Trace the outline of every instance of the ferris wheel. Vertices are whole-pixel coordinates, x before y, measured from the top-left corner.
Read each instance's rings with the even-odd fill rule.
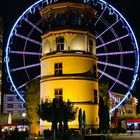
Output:
[[[108,92],[111,98],[117,102],[116,106],[115,106],[109,111],[111,112],[121,105],[131,93],[134,88],[135,83],[138,77],[139,61],[139,51],[137,42],[134,33],[126,19],[122,15],[119,11],[118,11],[111,5],[107,3],[103,0],[94,0],[92,3],[97,12],[95,19],[94,26],[96,38],[96,51],[98,59],[98,65],[99,81],[105,78],[109,81],[109,88]],[[41,46],[41,37],[42,31],[41,24],[43,21],[39,13],[39,10],[48,5],[59,0],[54,0],[52,3],[52,0],[39,0],[26,9],[23,13],[17,20],[12,28],[10,33],[8,39],[5,51],[6,51],[5,59],[7,74],[8,72],[8,80],[11,84],[11,91],[15,93],[24,104],[25,100],[23,94],[23,90],[27,83],[31,80],[40,77],[40,68]],[[124,97],[118,102],[112,94],[112,92],[124,93]],[[85,0],[85,4],[89,2],[88,0]]]

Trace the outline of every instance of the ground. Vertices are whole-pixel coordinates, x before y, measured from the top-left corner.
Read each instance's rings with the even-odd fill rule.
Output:
[[[124,134],[120,134],[116,135],[117,134],[110,135],[112,136],[112,140],[140,140],[140,131],[133,131],[133,135],[130,134],[130,132],[128,132]],[[37,138],[31,137],[31,139],[29,140],[36,140],[34,139],[40,140],[44,140],[44,138],[43,137]]]

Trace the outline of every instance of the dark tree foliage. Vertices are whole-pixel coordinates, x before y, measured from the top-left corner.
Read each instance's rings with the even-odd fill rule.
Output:
[[[102,130],[103,132],[104,128],[104,118],[105,120],[104,112],[105,108],[104,105],[104,101],[102,96],[99,96],[99,110],[98,114],[99,118],[99,126],[100,130]]]
[[[83,120],[82,115],[82,109],[80,108],[79,110],[78,117],[79,129],[82,128],[82,124]]]
[[[110,100],[109,102],[108,87],[108,83],[105,81],[101,81],[103,82],[99,83],[99,93],[100,91],[99,100],[99,110],[98,114],[99,118],[99,127],[101,131],[107,133],[107,131],[109,128],[109,120],[110,122],[109,115],[109,106]]]
[[[109,126],[110,119],[108,118],[110,118],[109,113],[109,107],[107,103],[105,103],[104,110],[105,117],[104,124],[105,124],[104,129],[105,133],[107,133],[107,131],[110,127]]]
[[[83,114],[83,127],[86,128],[86,113],[84,109]]]
[[[55,98],[54,97],[53,102],[49,102],[47,99],[44,101],[42,101],[38,108],[37,112],[38,112],[39,117],[43,120],[47,120],[48,122],[52,122],[52,130],[56,130],[57,132],[57,123],[61,124],[60,125],[64,124],[64,129],[68,129],[68,122],[71,121],[75,120],[77,113],[78,108],[74,108],[73,103],[69,102],[71,101],[65,102],[63,101]]]
[[[26,85],[25,90],[25,94],[26,106],[27,114],[29,121],[33,123],[37,123],[39,122],[39,118],[37,114],[36,109],[37,108],[40,101],[40,79],[34,79],[36,80],[32,80]]]

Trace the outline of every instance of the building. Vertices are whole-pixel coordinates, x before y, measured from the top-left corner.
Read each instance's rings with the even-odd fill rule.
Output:
[[[4,94],[3,103],[3,114],[9,114],[10,113],[16,115],[22,115],[25,111],[26,113],[25,106],[24,108],[22,104],[23,102],[18,100],[17,97],[17,95],[13,94]]]
[[[132,97],[132,96],[128,98],[117,108],[117,118],[116,122],[118,126],[118,118],[119,116],[122,117],[124,116],[126,118],[122,121],[121,122],[122,127],[124,127],[124,128],[129,130],[133,129],[137,130],[135,129],[139,129],[140,131],[140,119],[138,118],[133,117],[137,115],[137,113],[136,109],[138,102],[138,101],[136,97]],[[117,102],[120,102],[121,100],[125,95],[118,93],[112,92],[111,95],[113,98],[110,98],[110,108],[114,108],[112,107],[116,106]],[[114,122],[115,124],[115,120],[111,125],[111,127],[114,127],[115,126]],[[112,116],[114,116],[114,113],[113,111]],[[114,121],[114,117],[112,118]]]
[[[22,107],[22,102],[18,100],[17,100],[16,96],[18,95],[12,94],[3,94],[3,97],[2,94],[2,56],[3,40],[3,22],[1,17],[0,20],[0,115],[1,113],[4,114],[9,114],[7,113],[16,114],[23,114],[21,113],[25,112],[25,108]]]
[[[2,100],[1,101],[2,96],[1,98],[2,94],[1,92],[2,90],[2,51],[3,37],[3,26],[2,19],[0,16],[0,115],[1,113],[1,106],[2,102],[1,104]]]
[[[99,122],[98,113],[99,100],[98,83],[97,63],[96,50],[96,41],[94,33],[94,17],[97,11],[89,4],[85,4],[79,0],[75,1],[61,0],[57,2],[49,5],[43,8],[40,12],[44,22],[43,24],[42,45],[41,69],[41,80],[40,84],[41,92],[40,98],[43,99],[48,98],[49,100],[53,100],[53,98],[63,99],[65,101],[69,100],[74,103],[74,106],[79,108],[86,112],[86,127],[91,126],[98,127]],[[74,121],[69,123],[69,126],[72,127],[78,128],[78,118]],[[41,122],[41,128],[45,125],[45,128],[50,127],[51,124],[47,122]]]
[[[126,115],[127,114],[132,115],[136,115],[137,114],[136,109],[137,104],[138,102],[137,98],[133,97],[129,97],[131,98],[127,98],[122,104],[122,105],[119,106],[118,111],[118,115]],[[118,93],[111,92],[113,93],[110,93],[114,96],[112,97],[115,97],[115,101],[113,98],[110,98],[110,108],[114,108],[112,107],[116,106],[116,103],[121,101],[121,100],[125,95]]]

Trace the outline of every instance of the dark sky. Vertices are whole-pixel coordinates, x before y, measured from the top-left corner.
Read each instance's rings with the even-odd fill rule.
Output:
[[[140,1],[138,0],[108,0],[108,4],[109,3],[119,11],[126,19],[130,25],[135,34],[139,47],[140,49],[140,13],[139,15],[140,11],[139,13],[140,9]],[[133,93],[133,95],[137,97],[139,99],[139,103],[138,110],[140,114],[140,78],[137,83],[136,81],[136,89]],[[140,71],[139,73],[139,79],[140,77]]]
[[[140,36],[140,29],[139,22],[140,24],[139,17],[139,0],[105,0],[109,3],[122,13],[122,14],[127,20],[131,26],[135,33],[137,37]],[[17,18],[31,5],[38,0],[11,0],[5,1],[7,0],[2,0],[2,4],[0,4],[0,14],[3,15],[4,20],[5,24],[8,24],[9,26],[9,28],[13,25]],[[139,43],[140,41],[139,41],[140,39],[138,39]]]
[[[5,1],[7,0],[2,0],[0,4],[0,16],[2,16],[4,20],[4,25],[5,29],[4,36],[4,40],[7,40],[7,35],[8,37],[9,32],[14,24],[17,18],[31,5],[38,0],[11,0]],[[136,36],[139,45],[140,47],[140,14],[139,16],[140,11],[139,0],[105,0],[107,1],[121,13],[127,20],[131,26]],[[134,94],[136,97],[140,98],[140,85],[140,80],[139,80],[136,85],[136,91],[135,89]],[[140,102],[140,100],[139,98],[139,102]],[[5,41],[4,44],[5,46]]]

